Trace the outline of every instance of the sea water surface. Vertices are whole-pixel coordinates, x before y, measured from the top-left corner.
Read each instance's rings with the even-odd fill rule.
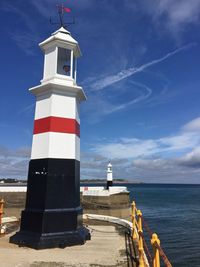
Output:
[[[150,184],[127,184],[128,189],[130,192],[130,199],[136,201],[137,208],[141,210],[145,219],[152,231],[157,233],[161,242],[161,246],[174,267],[200,267],[200,185],[182,185]]]

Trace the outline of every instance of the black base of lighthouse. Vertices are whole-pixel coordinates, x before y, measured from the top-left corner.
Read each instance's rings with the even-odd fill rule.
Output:
[[[83,245],[86,241],[90,239],[90,235],[89,230],[84,227],[82,227],[78,229],[79,230],[59,233],[55,234],[56,233],[42,234],[41,235],[36,233],[26,232],[21,231],[16,233],[15,235],[10,238],[10,243],[13,243],[18,245],[19,246],[23,246],[32,248],[37,249],[58,248],[64,248],[68,246],[81,245]]]
[[[84,244],[86,240],[90,239],[89,231],[83,226],[82,219],[82,210],[80,206],[80,162],[73,159],[38,159],[30,161],[29,168],[26,203],[25,211],[22,211],[20,231],[10,238],[10,242],[21,246],[25,246],[37,249],[41,249],[57,247],[65,247],[80,244]]]
[[[113,181],[107,181],[107,191],[111,185],[112,187],[113,185]]]

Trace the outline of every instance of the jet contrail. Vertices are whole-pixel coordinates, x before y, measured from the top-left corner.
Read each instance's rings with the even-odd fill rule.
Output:
[[[128,68],[130,69],[120,71],[118,74],[109,76],[96,81],[89,86],[92,88],[91,91],[96,91],[101,90],[108,86],[120,81],[137,73],[141,72],[146,69],[167,59],[171,57],[181,51],[190,48],[190,47],[195,45],[195,43],[190,43],[175,50],[166,54],[166,55],[158,59],[153,60],[138,67]]]
[[[137,82],[133,82],[133,81],[131,82],[137,86],[144,88],[146,91],[147,92],[139,96],[138,97],[131,100],[120,105],[112,107],[111,108],[106,110],[105,113],[106,114],[110,114],[117,111],[121,110],[128,107],[129,106],[133,104],[139,103],[139,102],[144,100],[148,98],[152,93],[152,89],[147,86],[143,84]]]

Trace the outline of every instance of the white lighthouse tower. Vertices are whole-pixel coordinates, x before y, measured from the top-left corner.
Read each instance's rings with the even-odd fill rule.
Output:
[[[109,187],[113,185],[113,180],[112,165],[110,161],[109,164],[107,166],[107,189],[109,189]]]
[[[89,238],[88,230],[82,226],[82,210],[80,206],[80,129],[79,104],[86,99],[83,89],[76,84],[77,70],[77,59],[81,56],[81,52],[78,43],[65,28],[61,27],[47,39],[39,44],[44,54],[44,67],[43,78],[40,85],[39,85],[28,90],[36,97],[36,102],[31,159],[29,165],[26,205],[22,213],[20,231],[10,238],[10,242],[39,249],[54,247],[64,247],[69,245],[82,244]]]

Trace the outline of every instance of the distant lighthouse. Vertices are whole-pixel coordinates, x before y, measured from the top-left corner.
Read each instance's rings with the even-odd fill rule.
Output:
[[[55,247],[64,247],[70,245],[83,244],[89,237],[89,231],[83,226],[82,219],[82,209],[80,206],[80,131],[79,104],[86,99],[83,89],[77,85],[76,79],[77,75],[77,58],[82,55],[78,43],[65,28],[61,27],[48,38],[39,45],[44,54],[44,67],[43,78],[40,85],[39,85],[28,90],[36,97],[36,103],[32,146],[31,159],[29,165],[27,192],[25,210],[22,211],[20,231],[10,238],[10,242],[21,245],[39,249]]]
[[[112,165],[110,161],[109,164],[107,166],[107,189],[109,189],[109,187],[113,185],[113,180]]]

